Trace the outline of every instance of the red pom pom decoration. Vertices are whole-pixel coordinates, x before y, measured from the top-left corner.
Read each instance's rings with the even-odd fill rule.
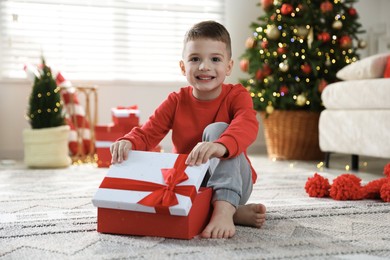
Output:
[[[362,188],[360,183],[361,179],[352,174],[342,174],[333,180],[333,183],[330,189],[330,197],[331,197],[336,200],[359,200],[363,198],[364,194],[364,192]]]
[[[368,183],[363,187],[364,193],[364,198],[367,199],[379,199],[380,197],[380,192],[382,185],[388,181],[388,179],[386,178],[380,178],[382,179],[374,180]]]
[[[350,200],[373,199],[381,199],[385,202],[390,202],[390,162],[384,168],[384,174],[386,177],[371,181],[364,186],[361,185],[361,179],[353,174],[348,174],[346,173],[339,176],[334,179],[332,185],[329,184],[328,180],[317,173],[315,173],[313,177],[309,177],[305,185],[305,189],[310,197],[318,197],[318,198],[331,196],[330,197],[335,200]]]
[[[388,181],[382,185],[381,189],[380,190],[380,195],[381,199],[385,202],[390,202],[390,181],[388,178]]]
[[[317,173],[315,173],[313,177],[309,177],[305,185],[305,189],[307,193],[308,193],[310,197],[328,197],[329,195],[329,190],[331,186],[330,185],[328,179],[325,178],[321,176]]]
[[[385,164],[384,171],[384,173],[383,171],[384,175],[386,175],[389,179],[390,177],[390,164],[389,162],[386,166]]]

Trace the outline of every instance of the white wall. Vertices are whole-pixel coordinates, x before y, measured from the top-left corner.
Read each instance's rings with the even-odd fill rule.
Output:
[[[155,85],[137,82],[91,82],[99,87],[98,93],[99,105],[98,120],[99,124],[107,124],[111,121],[110,108],[119,105],[129,105],[138,104],[141,111],[141,123],[145,122],[148,117],[170,92],[177,90],[184,83],[160,84]],[[23,152],[22,133],[23,129],[30,127],[24,116],[28,103],[28,98],[31,88],[31,84],[27,81],[0,81],[0,88],[2,92],[0,96],[0,159],[23,159]],[[232,39],[233,55],[235,61],[235,65],[232,74],[227,81],[233,83],[246,76],[239,69],[239,56],[243,53],[245,40],[251,33],[248,25],[253,21],[255,21],[262,11],[261,8],[256,6],[259,0],[246,0],[242,1],[232,0],[226,0],[226,13],[227,11],[226,26],[231,34]],[[387,15],[385,10],[390,10],[390,1],[383,0],[367,1],[362,0],[356,7],[360,15],[361,22],[363,23],[365,29],[375,27],[377,23],[387,24],[387,28],[390,28]],[[263,133],[261,127],[258,139],[251,148],[249,152],[265,152],[265,147]],[[164,151],[170,151],[171,147],[169,136],[162,143]],[[81,82],[73,82],[75,85]]]

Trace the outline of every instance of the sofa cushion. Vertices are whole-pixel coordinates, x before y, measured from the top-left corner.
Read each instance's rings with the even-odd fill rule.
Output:
[[[390,104],[389,100],[390,94],[390,79],[381,78],[379,79],[363,80],[343,81],[330,84],[323,91],[321,96],[324,106],[328,109],[390,109]]]
[[[390,119],[390,110],[325,110],[320,114],[319,125],[319,143],[322,151],[371,156],[385,158],[390,158],[390,147],[388,144],[388,140],[390,140]]]
[[[339,71],[338,71],[336,75],[339,79],[344,80],[354,80],[365,79],[380,78],[382,77],[387,63],[387,59],[390,55],[390,53],[383,53],[371,56],[370,56],[357,61],[351,64],[346,66]]]

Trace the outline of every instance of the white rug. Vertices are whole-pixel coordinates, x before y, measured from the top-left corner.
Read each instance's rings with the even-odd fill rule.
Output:
[[[259,180],[255,186],[250,202],[263,202],[268,208],[267,222],[262,229],[243,227],[237,227],[237,233],[232,239],[208,240],[197,238],[188,241],[150,237],[122,236],[96,233],[96,210],[91,203],[91,199],[105,174],[107,169],[99,169],[91,165],[73,166],[67,169],[51,170],[31,170],[19,165],[0,165],[0,259],[196,259],[386,259],[390,259],[390,204],[372,200],[343,202],[326,199],[314,199],[307,196],[304,190],[304,185],[308,177],[313,175],[316,170],[316,163],[272,162],[264,156],[252,156],[254,165],[259,173]],[[365,181],[382,177],[380,173],[369,174],[359,173],[360,177]],[[328,170],[320,173],[331,180],[343,171]]]

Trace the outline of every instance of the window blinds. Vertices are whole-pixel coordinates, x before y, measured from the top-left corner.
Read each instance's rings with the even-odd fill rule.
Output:
[[[63,0],[59,1],[43,0],[0,0],[0,78],[25,78],[23,67],[25,63],[39,64],[41,55],[45,57],[48,65],[65,73],[70,80],[109,80],[166,81],[182,80],[178,64],[181,57],[182,44],[184,35],[191,25],[203,20],[213,20],[224,23],[224,0],[191,1],[183,0],[154,0],[150,1],[140,0]]]

